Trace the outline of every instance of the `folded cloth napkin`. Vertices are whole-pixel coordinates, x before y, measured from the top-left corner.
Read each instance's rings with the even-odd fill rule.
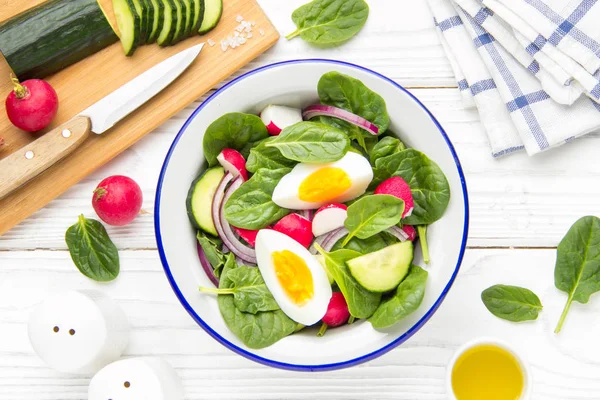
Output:
[[[502,19],[478,0],[432,0],[428,0],[438,29],[446,40],[447,48],[454,58],[466,81],[460,87],[469,86],[495,156],[506,154],[525,148],[528,154],[532,155],[570,141],[574,138],[590,132],[600,127],[600,104],[579,95],[585,88],[573,79],[569,71],[546,53],[542,57],[534,58],[524,45],[529,39],[520,32],[516,32]],[[497,94],[496,101],[492,101],[494,92]],[[464,10],[456,2],[468,9]],[[480,97],[483,92],[487,98]],[[505,129],[496,129],[501,125]],[[494,32],[495,36],[486,27]]]

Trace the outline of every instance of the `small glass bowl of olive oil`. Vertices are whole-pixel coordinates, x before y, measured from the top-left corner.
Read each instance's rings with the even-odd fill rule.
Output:
[[[528,365],[507,343],[494,339],[485,338],[472,341],[462,346],[455,354],[448,365],[447,378],[447,392],[450,400],[529,400],[531,395],[531,376]]]

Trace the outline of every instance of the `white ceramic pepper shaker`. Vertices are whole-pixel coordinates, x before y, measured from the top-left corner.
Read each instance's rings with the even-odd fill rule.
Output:
[[[165,361],[159,358],[144,358],[122,359],[107,366],[97,373],[91,380],[88,391],[88,400],[105,400],[109,399],[122,400],[183,400],[184,392],[181,381],[175,370]]]
[[[54,295],[36,307],[29,319],[28,329],[31,345],[40,358],[53,369],[66,373],[92,375],[108,364],[118,359],[124,351],[129,341],[129,325],[126,315],[118,304],[100,292],[84,290],[85,291],[69,291]]]

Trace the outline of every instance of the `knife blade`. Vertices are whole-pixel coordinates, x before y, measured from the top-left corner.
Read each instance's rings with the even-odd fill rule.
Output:
[[[164,89],[186,70],[201,52],[204,44],[200,44],[183,51],[156,65],[119,88],[94,104],[69,121],[50,131],[28,145],[6,157],[0,161],[0,200],[35,177],[72,152],[93,132],[97,134],[103,133]]]

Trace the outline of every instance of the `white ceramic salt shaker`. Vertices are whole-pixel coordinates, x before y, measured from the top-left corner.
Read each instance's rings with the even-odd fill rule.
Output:
[[[88,391],[88,400],[183,400],[184,390],[180,379],[175,370],[165,361],[159,358],[144,358],[123,359],[107,366],[97,373],[91,380]]]
[[[28,329],[31,345],[40,358],[53,369],[66,373],[92,375],[121,356],[129,342],[129,324],[125,313],[117,303],[100,292],[84,290],[85,291],[69,291],[54,295],[36,307],[29,318]]]

